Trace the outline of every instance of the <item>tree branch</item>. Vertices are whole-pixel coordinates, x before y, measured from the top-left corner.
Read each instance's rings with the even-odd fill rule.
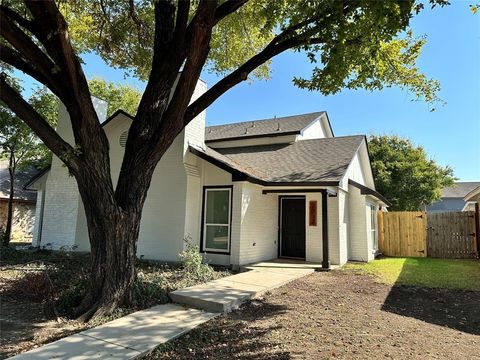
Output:
[[[184,117],[184,124],[187,124],[200,113],[227,91],[239,83],[246,80],[251,72],[261,65],[275,56],[287,50],[301,45],[306,42],[294,37],[277,44],[275,43],[277,40],[276,38],[270,43],[260,52],[251,58],[241,66],[218,82],[191,104],[188,107]],[[310,40],[309,44],[313,44]]]
[[[35,78],[51,89],[58,97],[63,98],[62,94],[65,90],[61,81],[55,74],[56,65],[32,40],[29,36],[28,36],[3,12],[5,7],[1,7],[0,14],[3,22],[0,28],[0,35],[17,50],[21,58],[27,59],[31,71],[27,74],[36,74]],[[0,56],[11,61],[4,61],[8,63],[15,62],[26,70],[28,68],[23,60],[24,65],[19,63],[22,61],[16,61],[11,57],[17,54],[7,50],[4,44],[1,49],[7,52]]]
[[[25,73],[46,86],[51,89],[53,93],[59,97],[62,95],[60,88],[56,82],[51,77],[47,77],[44,73],[40,71],[32,64],[23,59],[21,53],[7,46],[0,44],[0,60],[6,63],[11,65],[17,69]]]
[[[177,13],[175,23],[175,30],[174,37],[176,42],[183,42],[184,40],[187,27],[190,7],[190,0],[179,0],[177,8]]]
[[[4,74],[0,77],[0,99],[20,118],[29,126],[32,130],[52,151],[55,155],[64,161],[71,171],[78,173],[80,161],[74,153],[74,149],[58,135],[55,131],[42,116],[38,114],[34,108],[27,102],[26,102],[18,92],[8,84]]]
[[[215,12],[214,25],[215,25],[227,16],[236,11],[242,6],[248,2],[250,0],[227,0],[219,6],[218,7]]]
[[[7,16],[9,17],[18,24],[22,27],[34,34],[35,34],[36,30],[36,29],[32,21],[26,19],[12,9],[11,9],[6,6],[2,4],[0,6],[0,14],[3,16]]]
[[[65,83],[67,90],[62,100],[68,111],[76,144],[81,147],[82,155],[86,160],[101,159],[103,168],[109,170],[108,147],[108,141],[105,134],[101,128],[92,100],[88,84],[83,69],[70,41],[66,22],[56,5],[54,0],[44,0],[42,1],[29,1],[25,2],[33,18],[33,22],[38,30],[37,37],[60,70],[59,75]]]

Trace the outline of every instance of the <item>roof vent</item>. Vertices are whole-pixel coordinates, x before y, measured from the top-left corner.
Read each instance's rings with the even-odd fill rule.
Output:
[[[248,134],[248,127],[247,129],[246,127],[245,132],[244,134]]]
[[[277,124],[277,128],[276,131],[280,131],[281,130],[279,121]]]
[[[128,131],[124,131],[124,133],[123,131],[119,138],[119,143],[121,147],[125,147],[126,145],[126,143],[128,135]]]

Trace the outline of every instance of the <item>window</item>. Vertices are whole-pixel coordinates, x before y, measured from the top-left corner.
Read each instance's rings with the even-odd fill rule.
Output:
[[[231,192],[231,188],[210,188],[205,189],[204,202],[204,213],[203,236],[203,250],[208,251],[229,253],[230,237],[230,221],[231,205],[230,207]]]
[[[370,209],[371,227],[371,237],[373,245],[373,250],[375,253],[378,249],[378,243],[377,214],[377,210],[375,205],[371,204],[369,204]]]

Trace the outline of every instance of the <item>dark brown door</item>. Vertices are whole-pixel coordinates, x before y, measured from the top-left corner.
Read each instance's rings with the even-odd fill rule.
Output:
[[[306,222],[305,213],[305,198],[280,198],[281,208],[281,212],[280,219],[281,223],[280,234],[280,256],[282,257],[305,258],[305,251],[306,247],[305,234]]]

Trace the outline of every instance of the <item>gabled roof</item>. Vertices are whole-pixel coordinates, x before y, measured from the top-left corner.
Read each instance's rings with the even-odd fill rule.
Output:
[[[32,201],[36,201],[36,191],[28,190],[24,189],[24,184],[28,182],[30,178],[32,178],[40,172],[35,167],[31,166],[26,169],[16,171],[16,177],[14,187],[14,200]],[[0,161],[0,198],[5,199],[9,197],[10,191],[10,181],[8,167],[8,162]]]
[[[283,117],[243,122],[222,125],[210,126],[205,129],[205,141],[208,142],[226,140],[232,140],[264,136],[277,136],[295,134],[300,134],[302,130],[325,113],[324,111],[312,113]]]
[[[467,194],[464,198],[465,201],[473,201],[480,202],[480,184],[479,186],[475,188]]]
[[[299,141],[289,144],[277,144],[230,148],[218,149],[214,150],[210,148],[203,149],[191,148],[192,152],[210,161],[216,161],[219,167],[228,167],[235,172],[243,174],[251,180],[265,184],[305,184],[338,185],[361,144],[364,140],[364,136],[346,136],[341,137],[305,140]]]
[[[462,199],[470,192],[476,188],[480,186],[480,182],[455,182],[453,186],[442,189],[442,193],[441,198],[462,198]]]

